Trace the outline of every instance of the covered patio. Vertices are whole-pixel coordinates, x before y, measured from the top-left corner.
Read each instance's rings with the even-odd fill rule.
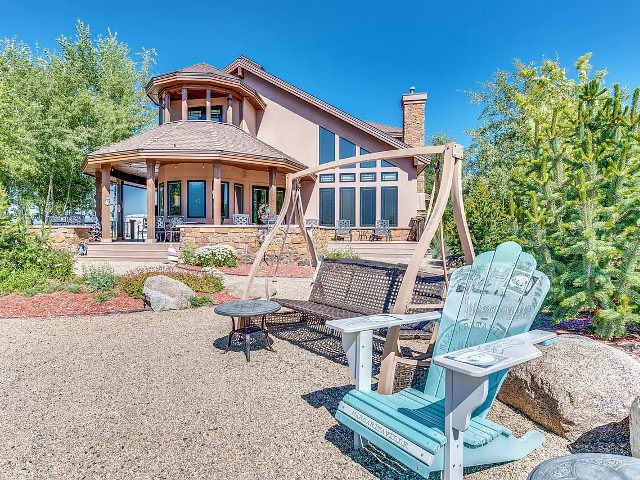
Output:
[[[175,217],[183,224],[195,225],[199,224],[222,225],[231,223],[232,214],[249,214],[250,223],[259,223],[258,209],[261,204],[269,205],[269,211],[275,213],[282,202],[286,174],[304,170],[306,166],[249,134],[240,128],[228,123],[187,120],[167,123],[87,155],[83,168],[83,172],[96,177],[96,216],[101,219],[102,242],[112,242],[111,224],[114,219],[117,226],[116,239],[124,239],[124,224],[122,198],[122,185],[143,185],[146,189],[146,242],[156,242],[156,226],[161,230],[171,217]],[[117,207],[110,205],[110,187],[114,180],[117,185]],[[310,192],[313,182],[307,182]],[[117,218],[112,219],[112,210]]]

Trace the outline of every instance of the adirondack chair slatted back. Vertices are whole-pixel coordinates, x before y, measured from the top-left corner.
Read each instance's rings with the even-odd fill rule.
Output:
[[[459,268],[452,274],[438,334],[434,349],[434,356],[525,332],[529,330],[550,286],[548,278],[543,273],[536,270],[536,261],[531,255],[524,253],[516,242],[507,242],[498,246],[495,252],[485,252],[477,257],[472,265]],[[445,395],[444,368],[431,364],[425,386],[425,392],[442,400]],[[491,376],[489,384],[489,393],[484,404],[478,408],[474,414],[485,417],[508,371],[504,371]]]

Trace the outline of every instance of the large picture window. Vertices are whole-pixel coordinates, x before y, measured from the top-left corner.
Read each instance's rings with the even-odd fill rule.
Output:
[[[375,168],[377,162],[375,161],[370,161],[368,162],[363,162],[359,164],[361,168]],[[370,152],[362,148],[360,148],[360,155],[366,155],[370,153]]]
[[[221,210],[221,215],[222,219],[229,218],[229,182],[221,182],[221,203],[222,201]]]
[[[375,225],[376,215],[376,187],[362,187],[360,190],[360,227],[370,227]]]
[[[319,224],[323,226],[335,226],[335,188],[319,188]]]
[[[331,162],[335,161],[335,134],[321,127],[320,126],[319,157],[319,163],[322,164]]]
[[[205,180],[194,181],[190,180],[187,183],[187,216],[193,218],[205,218]]]
[[[350,220],[351,226],[355,226],[355,200],[356,196],[354,187],[341,187],[340,190],[340,220]]]
[[[158,184],[158,215],[162,217],[165,215],[165,211],[164,204],[165,206],[164,186],[164,182],[162,182]]]
[[[398,187],[395,186],[391,187],[381,187],[381,219],[388,219],[391,226],[397,226],[398,218],[397,219],[398,211]]]
[[[167,182],[168,204],[168,216],[174,216],[181,215],[181,181],[171,181]]]
[[[339,158],[342,159],[349,158],[355,156],[355,151],[356,145],[343,138],[340,138],[339,143]],[[354,168],[357,166],[354,164],[352,165],[344,166],[339,168]]]

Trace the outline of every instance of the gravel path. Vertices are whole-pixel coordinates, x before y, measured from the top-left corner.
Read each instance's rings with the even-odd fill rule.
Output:
[[[222,356],[230,320],[215,315],[210,307],[187,311],[40,320],[0,320],[0,478],[90,478],[331,479],[418,478],[410,474],[402,475],[378,462],[372,453],[351,451],[352,434],[332,418],[339,400],[352,384],[346,367],[276,337],[274,354],[263,349],[264,343],[257,338],[250,365],[246,363],[240,344]],[[567,452],[565,441],[547,432],[548,443],[525,460],[470,475],[470,479],[525,479],[533,466],[544,459]],[[497,404],[490,414],[520,435],[532,427],[532,423],[503,405]]]

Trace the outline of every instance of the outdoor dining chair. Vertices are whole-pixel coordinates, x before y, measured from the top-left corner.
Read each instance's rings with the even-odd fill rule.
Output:
[[[85,221],[84,220],[84,215],[80,214],[69,214],[67,218],[67,225],[84,225]]]
[[[248,214],[234,214],[233,213],[232,218],[233,225],[249,225],[251,224],[250,219],[250,215]]]
[[[340,219],[337,223],[335,230],[334,236],[334,240],[336,240],[340,237],[344,237],[349,236],[349,241],[352,241],[352,229],[351,225],[350,220],[346,219]]]
[[[143,216],[142,221],[142,222],[137,224],[138,236],[139,238],[144,240],[146,238],[147,230],[147,218]]]
[[[66,225],[67,223],[67,219],[63,216],[59,216],[54,215],[46,217],[45,222],[46,224],[53,225]]]
[[[389,220],[377,219],[371,235],[371,241],[374,241],[376,237],[386,237],[387,241],[391,241],[391,232],[389,222]]]
[[[177,227],[177,225],[184,224],[185,220],[185,216],[179,215],[181,216],[169,216],[169,242],[179,241],[180,237],[180,231]]]
[[[155,216],[155,224],[156,242],[165,242],[167,233],[165,219],[161,216]]]

